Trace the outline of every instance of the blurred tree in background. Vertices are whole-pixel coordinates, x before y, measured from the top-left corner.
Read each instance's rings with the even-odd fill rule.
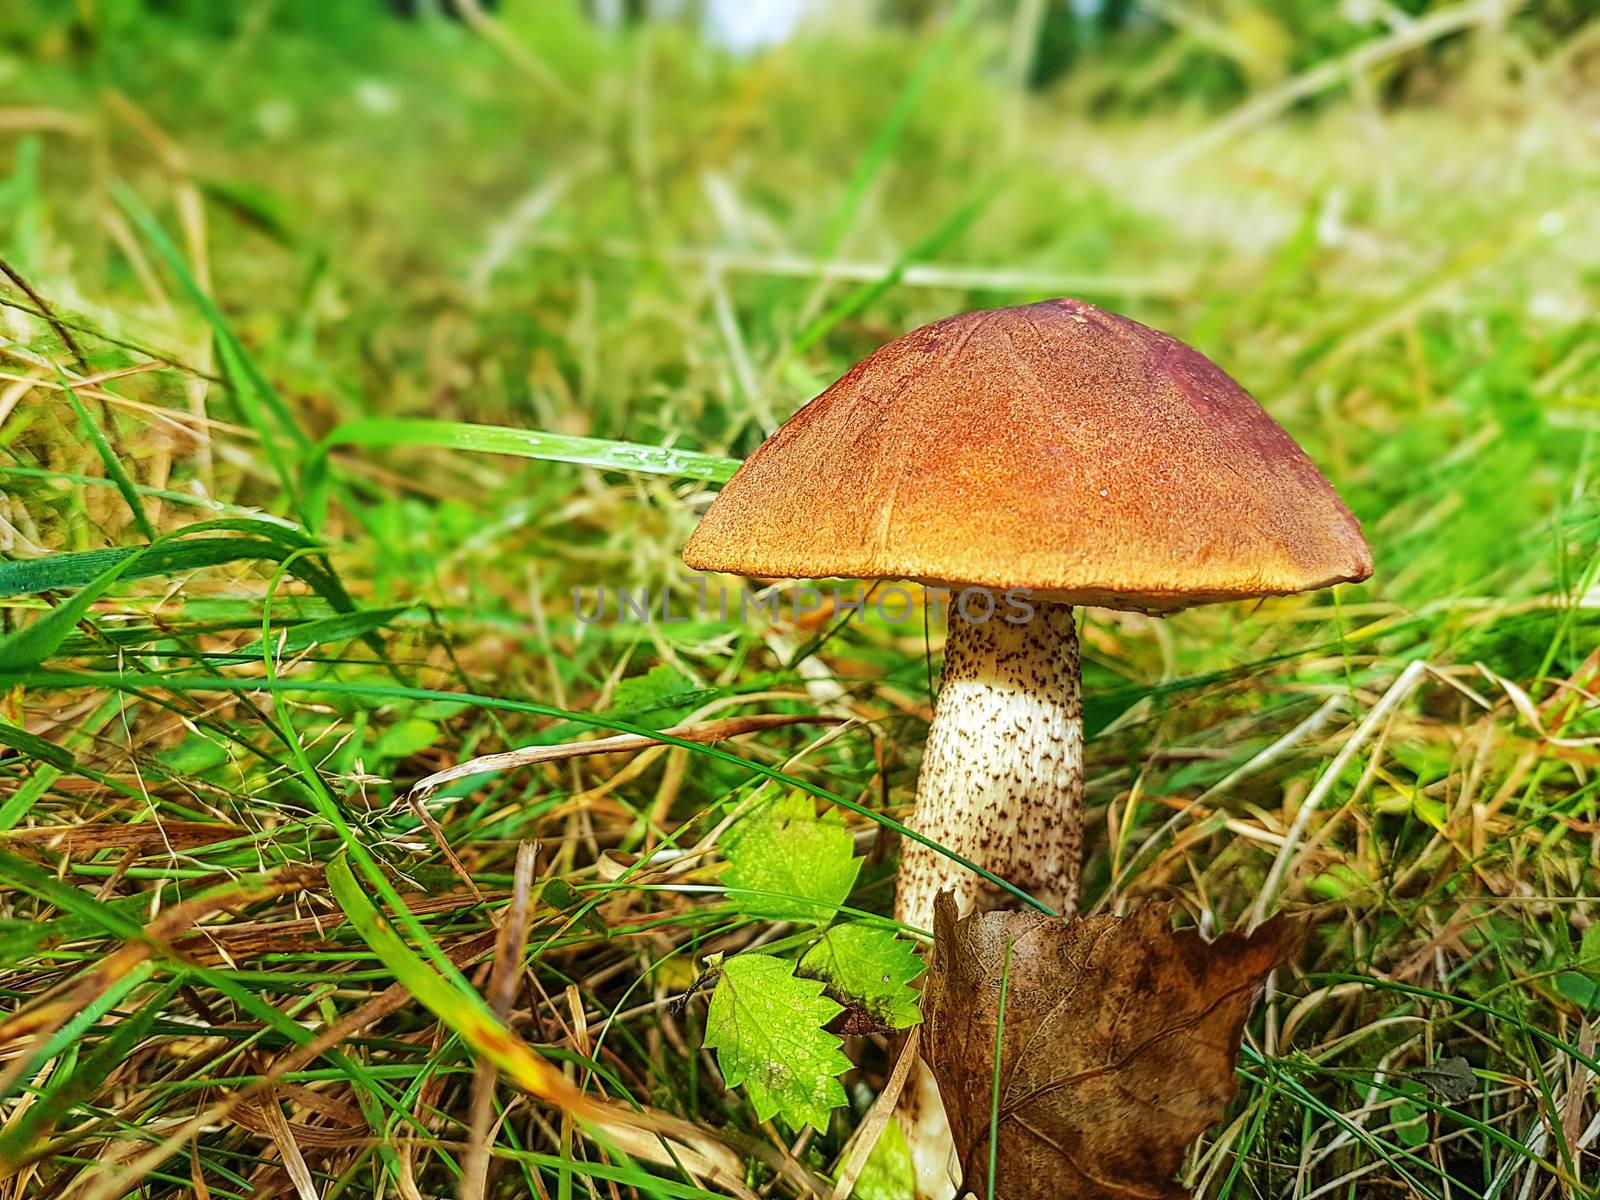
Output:
[[[1039,90],[1064,85],[1106,107],[1139,110],[1180,102],[1220,105],[1236,100],[1250,89],[1334,60],[1376,37],[1407,35],[1443,11],[1471,6],[1424,0],[999,0],[987,6],[988,19],[1012,25],[1011,52],[1027,61],[1029,83]],[[375,11],[419,20],[458,17],[457,0],[284,0],[256,5],[229,5],[200,0],[18,0],[0,18],[0,37],[12,46],[65,55],[88,53],[98,44],[163,36],[163,30],[231,38],[247,26],[311,33],[354,47],[370,35]],[[616,31],[648,23],[703,30],[714,40],[748,48],[784,39],[802,23],[823,30],[865,25],[919,27],[944,18],[951,6],[941,0],[587,0],[579,10],[600,27]],[[1436,37],[1420,39],[1416,51],[1384,69],[1379,82],[1385,97],[1396,101],[1424,96],[1472,60],[1465,43],[1503,22],[1515,23],[1521,43],[1534,53],[1561,44],[1600,13],[1600,0],[1499,0],[1500,16]],[[471,9],[494,10],[491,0],[472,0]],[[1513,73],[1529,64],[1512,61]]]

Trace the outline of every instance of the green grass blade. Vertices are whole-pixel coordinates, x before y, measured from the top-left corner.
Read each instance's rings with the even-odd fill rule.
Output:
[[[127,555],[93,578],[81,590],[40,618],[0,639],[0,672],[24,671],[39,665],[62,644],[96,600],[127,571],[139,562],[144,551],[140,550]]]
[[[365,610],[307,621],[289,627],[267,641],[258,639],[234,652],[240,656],[258,657],[265,651],[277,654],[290,653],[316,646],[344,641],[369,634],[385,627],[401,615],[411,611],[412,606],[402,605],[379,609]]]
[[[241,517],[255,517],[254,510],[170,488],[159,488],[133,483],[132,490],[137,496],[157,499],[169,504],[201,509],[217,514],[228,514]],[[78,487],[100,488],[119,487],[115,480],[70,472],[0,463],[0,477],[9,477],[46,480]]]
[[[82,426],[94,445],[110,477],[120,492],[142,534],[150,541],[156,540],[157,533],[144,509],[135,486],[101,429],[95,423],[64,375],[58,370],[58,379]]]
[[[38,759],[64,771],[72,771],[77,765],[76,759],[71,752],[6,721],[0,720],[0,745],[8,746],[31,758]]]
[[[54,1085],[0,1134],[0,1162],[23,1161],[44,1135],[64,1118],[75,1104],[92,1096],[149,1031],[180,984],[174,980],[161,987],[131,1015],[113,1025],[109,1035],[59,1083]],[[140,969],[151,964],[140,964],[122,982],[131,981],[127,987],[117,989],[119,999],[147,979],[154,971]],[[74,1040],[82,1036],[83,1030],[74,1031]],[[105,1005],[101,1015],[112,1006]]]
[[[788,353],[797,354],[813,345],[839,324],[865,309],[899,282],[905,271],[912,263],[935,257],[940,250],[961,236],[999,191],[1001,184],[990,186],[958,209],[929,235],[898,256],[889,269],[881,278],[860,286],[815,320],[795,338]]]
[[[266,543],[236,538],[197,538],[189,540],[160,543],[145,547],[123,547],[52,555],[44,558],[0,563],[0,597],[13,597],[55,590],[82,588],[98,579],[109,569],[121,565],[120,575],[130,581],[175,575],[187,571],[253,559],[276,559],[282,556]]]
[[[327,601],[340,614],[354,614],[358,608],[325,559],[319,543],[293,527],[262,519],[230,517],[192,524],[145,547],[110,548],[0,564],[0,597],[79,587],[107,586],[118,577],[133,579],[167,576],[190,570],[248,560],[289,562],[291,571]],[[379,658],[387,663],[386,648],[368,631],[362,634]],[[227,531],[245,536],[221,538],[192,538],[192,534]],[[27,667],[0,665],[0,671]]]
[[[210,295],[200,286],[178,250],[146,205],[132,190],[119,183],[111,189],[119,205],[172,272],[186,294],[211,327],[225,373],[234,381],[241,408],[256,432],[279,475],[292,508],[298,509],[298,496],[288,462],[281,455],[277,439],[285,436],[304,458],[311,451],[311,441],[295,420],[292,412],[243,345]],[[263,407],[272,418],[270,425],[262,414]]]
[[[876,132],[846,186],[845,192],[825,232],[819,249],[822,258],[830,257],[839,247],[855,218],[873,181],[889,162],[904,131],[928,87],[940,71],[981,7],[979,0],[961,0],[932,45],[926,52]]]
[[[1013,947],[1012,941],[1008,939],[1003,963],[994,1047],[994,1063],[992,1076],[989,1127],[989,1151],[987,1169],[987,1196],[996,1197],[998,1127],[999,1123],[1004,1022],[1009,982],[1009,970]]]
[[[42,755],[35,755],[43,761],[35,764],[10,797],[0,804],[0,831],[8,831],[15,828],[64,773],[72,768]],[[64,738],[60,753],[70,755],[72,744],[92,743],[106,724],[125,711],[126,703],[121,693],[110,693],[79,727]],[[31,751],[11,733],[15,727],[7,725],[6,740],[27,755]]]
[[[558,1071],[536,1054],[497,1018],[484,1000],[458,974],[447,980],[410,948],[369,899],[366,888],[356,879],[347,854],[341,854],[328,865],[327,876],[331,893],[358,933],[408,991],[475,1050],[528,1092],[555,1103],[566,1103],[575,1092]]]
[[[183,257],[149,209],[135,193],[124,185],[116,184],[112,190],[120,206],[165,262],[195,306],[205,318],[219,340],[238,355],[237,365],[249,379],[284,434],[303,450],[309,450],[311,441],[294,419],[287,406],[246,351],[219,308],[191,273]]]
[[[35,559],[0,562],[0,597],[87,586],[112,566],[132,557],[139,561],[128,566],[128,580],[171,574],[184,570],[249,559],[281,560],[294,551],[320,547],[320,543],[292,526],[265,519],[229,517],[191,524],[149,545],[58,554]],[[329,601],[349,612],[354,604],[341,585],[335,589]],[[201,540],[192,535],[225,531],[246,535],[246,540],[235,538]]]
[[[336,426],[316,447],[306,469],[306,508],[320,520],[325,505],[329,473],[328,452],[335,446],[354,446],[366,449],[417,447],[497,454],[602,468],[608,470],[724,482],[730,478],[740,463],[735,459],[701,452],[526,429],[427,419],[362,418]]]
[[[264,1029],[274,1031],[290,1045],[303,1047],[316,1037],[316,1033],[263,999],[254,987],[248,986],[231,972],[194,966],[189,973],[202,985],[215,989],[237,1006],[241,1012],[254,1017]],[[382,1110],[398,1113],[403,1119],[415,1123],[409,1111],[400,1108],[393,1095],[359,1058],[333,1047],[322,1054],[349,1083],[362,1112],[375,1127],[383,1123]],[[399,1166],[397,1152],[391,1144],[380,1144],[376,1149],[393,1171]]]
[[[14,1077],[6,1093],[0,1095],[1,1102],[42,1069],[44,1065],[78,1042],[109,1012],[127,996],[150,980],[156,972],[156,965],[148,960],[133,965],[127,972],[108,983],[104,990],[68,1019],[43,1043],[30,1048],[27,1066]],[[0,1164],[10,1161],[0,1149]]]
[[[297,494],[294,475],[279,443],[279,436],[265,418],[256,383],[243,364],[244,352],[230,338],[217,336],[218,356],[223,373],[230,383],[239,407],[247,423],[257,432],[258,440],[292,507],[298,511]]]

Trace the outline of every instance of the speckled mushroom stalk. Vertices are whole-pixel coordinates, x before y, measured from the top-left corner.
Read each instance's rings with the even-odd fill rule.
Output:
[[[941,685],[922,763],[911,829],[1064,913],[1076,906],[1082,844],[1083,736],[1079,651],[1073,609],[1068,605],[1032,601],[1027,619],[1007,619],[1003,605],[985,622],[970,621],[952,609]],[[897,917],[921,929],[931,929],[934,897],[940,890],[953,889],[960,912],[994,905],[1004,896],[1000,889],[928,845],[905,840],[897,888]]]
[[[968,621],[957,608],[951,611],[942,680],[921,767],[911,829],[1064,913],[1076,907],[1082,846],[1083,742],[1080,660],[1074,610],[1069,605],[1032,601],[1027,620],[1005,620],[1002,606],[985,622]],[[930,846],[904,838],[897,887],[897,919],[921,929],[931,929],[934,899],[940,890],[952,889],[961,912],[998,903],[1000,889]],[[923,1200],[947,1200],[956,1193],[950,1175],[953,1143],[933,1072],[919,1061],[908,1080],[899,1115]]]

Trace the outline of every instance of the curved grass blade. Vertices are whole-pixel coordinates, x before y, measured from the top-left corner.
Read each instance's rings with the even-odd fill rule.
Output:
[[[115,1073],[117,1067],[149,1031],[181,984],[173,978],[137,1007],[131,1016],[116,1023],[109,1035],[59,1082],[41,1090],[36,1102],[22,1111],[20,1118],[0,1132],[0,1163],[24,1162],[37,1143],[68,1115],[73,1106],[94,1096]],[[69,1023],[51,1043],[61,1042],[61,1048],[75,1043],[122,998],[146,982],[155,971],[154,964],[146,962],[131,972],[82,1013],[80,1021]],[[36,1061],[46,1062],[61,1051],[48,1046]]]
[[[341,642],[357,637],[364,637],[388,625],[398,617],[410,611],[414,606],[400,605],[380,609],[362,610],[307,621],[289,626],[268,642],[258,639],[231,653],[239,657],[260,657],[264,651],[279,654],[295,652],[315,646]]]
[[[106,934],[124,941],[135,941],[144,939],[144,928],[138,921],[124,915],[117,907],[96,899],[90,894],[59,879],[52,873],[28,860],[0,850],[0,881],[5,887],[26,893],[64,912],[89,922]]]
[[[234,515],[249,518],[254,516],[253,509],[170,488],[159,488],[133,483],[132,488],[135,495],[160,500],[169,504],[202,509],[213,513]],[[9,464],[0,464],[0,477],[10,477],[42,480],[70,485],[75,488],[108,488],[119,487],[118,483],[111,479],[71,472]]]
[[[195,523],[142,547],[118,547],[0,563],[0,597],[30,594],[51,590],[95,586],[101,579],[106,581],[100,590],[119,577],[136,579],[171,575],[184,571],[247,560],[288,561],[290,571],[321,596],[338,614],[354,615],[359,610],[322,553],[322,543],[294,527],[258,518],[230,517]],[[369,629],[358,633],[394,675],[395,671],[382,641]],[[240,537],[196,538],[190,535],[224,531],[245,535]],[[24,666],[8,666],[0,659],[0,670],[28,669]],[[56,645],[70,632],[70,622]],[[85,609],[98,594],[83,602]]]
[[[147,540],[155,541],[158,535],[139,498],[135,485],[107,440],[103,431],[97,426],[62,372],[58,368],[57,377],[83,428],[90,438],[108,474],[121,494],[140,531]]]
[[[305,505],[315,529],[324,514],[330,477],[328,455],[333,447],[389,448],[406,446],[497,454],[595,467],[609,470],[723,482],[730,478],[740,463],[737,459],[695,451],[507,427],[425,419],[364,418],[338,425],[314,448],[305,470]]]
[[[265,543],[231,538],[200,538],[139,547],[122,547],[51,555],[43,558],[0,563],[0,597],[14,597],[55,590],[81,588],[92,583],[109,568],[124,563],[124,574],[128,581],[174,575],[181,572],[252,559],[276,559],[282,557]]]
[[[60,646],[96,600],[119,578],[139,561],[144,551],[138,550],[123,558],[96,576],[77,593],[40,618],[0,639],[0,672],[24,671],[39,665]]]
[[[258,518],[232,517],[193,523],[146,546],[119,547],[51,555],[41,558],[0,562],[0,597],[86,586],[112,565],[130,557],[147,555],[126,577],[131,580],[176,573],[183,570],[252,558],[282,559],[293,551],[319,548],[322,543],[294,527]],[[272,547],[266,554],[254,543],[241,545],[238,539],[191,539],[192,535],[224,531],[242,534]],[[337,581],[328,598],[332,604],[336,595],[349,612],[355,607]],[[203,543],[204,549],[190,548]]]
[[[852,174],[821,241],[819,257],[827,259],[838,249],[866,198],[873,181],[888,163],[921,99],[976,16],[981,6],[978,0],[961,0],[931,45],[924,53],[911,77],[901,89]]]
[[[797,355],[817,343],[839,324],[867,307],[900,282],[905,270],[913,263],[935,258],[942,249],[964,233],[1003,186],[1003,181],[986,187],[960,207],[928,236],[899,255],[882,277],[860,285],[808,325],[794,340],[788,350],[788,356]]]
[[[391,972],[429,1010],[518,1086],[540,1099],[583,1117],[597,1110],[595,1104],[502,1023],[475,990],[447,980],[412,950],[373,904],[351,868],[347,853],[341,853],[327,866],[327,879],[332,895],[358,933]]]
[[[111,191],[120,206],[173,273],[187,295],[212,328],[223,369],[234,384],[235,395],[246,418],[254,428],[276,470],[293,507],[300,507],[292,472],[278,445],[284,436],[303,457],[311,450],[311,440],[294,419],[292,412],[238,338],[216,304],[191,273],[180,252],[142,200],[132,190],[117,182]],[[270,413],[277,430],[263,418],[262,407]]]
[[[39,760],[63,771],[74,771],[78,765],[75,756],[68,750],[6,721],[0,719],[0,744],[15,750],[24,756]]]

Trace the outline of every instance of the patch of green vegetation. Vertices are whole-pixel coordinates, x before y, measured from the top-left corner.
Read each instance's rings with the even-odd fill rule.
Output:
[[[1186,1179],[1199,1195],[1530,1196],[1593,1179],[1594,962],[1600,606],[1600,211],[1593,164],[1594,11],[1575,0],[1516,5],[1503,22],[1478,5],[887,3],[871,21],[838,11],[771,51],[739,58],[672,20],[601,25],[575,3],[507,3],[478,20],[402,19],[376,4],[24,1],[0,16],[0,352],[0,1050],[0,1164],[40,1194],[211,1193],[707,1196],[832,1180],[914,1020],[915,958],[890,924],[894,823],[907,815],[936,679],[940,630],[886,622],[580,621],[573,591],[684,587],[679,552],[718,483],[787,416],[860,357],[909,327],[960,310],[1074,293],[1176,333],[1228,367],[1312,454],[1364,522],[1379,568],[1369,584],[1169,619],[1090,612],[1083,632],[1089,745],[1087,909],[1172,898],[1213,928],[1247,920],[1308,794],[1320,798],[1282,871],[1281,902],[1314,914],[1312,943],[1254,1020],[1231,1116],[1196,1150]],[[763,1034],[800,1026],[824,1089],[792,1093],[729,1007],[754,969]],[[699,1127],[661,1142],[567,1119],[538,1100],[565,1087]],[[589,754],[581,742],[755,715],[851,718]],[[414,791],[418,780],[476,757],[536,746],[550,757]],[[887,1137],[855,1194],[904,1196],[904,1147]],[[1338,755],[1412,662],[1428,669],[1328,780]],[[796,807],[725,822],[766,778]],[[704,1004],[678,1002],[710,959],[736,975]],[[1443,1092],[1438,1064],[1459,1055],[1477,1084],[1465,1102]],[[822,1027],[844,1005],[864,1015],[844,1054]]]

